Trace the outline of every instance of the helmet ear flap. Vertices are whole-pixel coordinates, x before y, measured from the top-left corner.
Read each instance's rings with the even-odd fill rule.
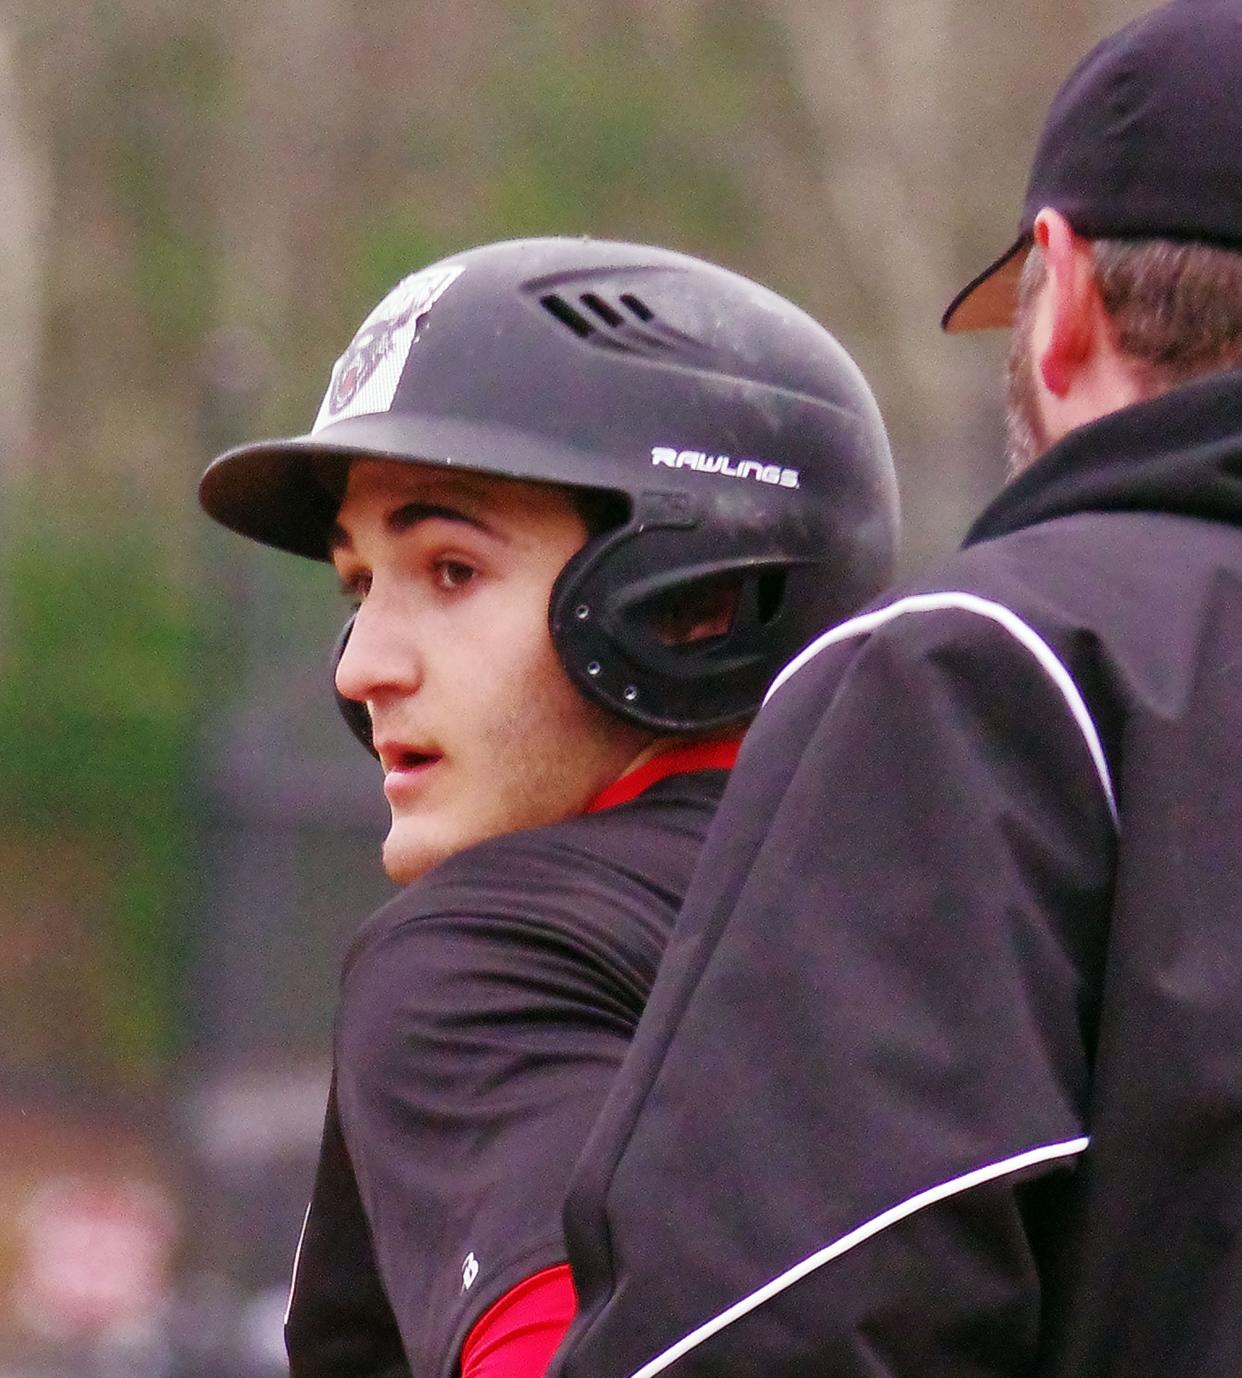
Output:
[[[654,504],[641,508],[629,524],[587,543],[565,566],[553,587],[549,611],[550,636],[563,666],[580,693],[623,720],[652,731],[677,734],[702,733],[736,725],[754,716],[772,676],[772,663],[792,638],[782,622],[786,576],[800,562],[749,539],[746,531],[719,514],[714,522],[701,522],[689,508],[664,511]],[[722,609],[720,634],[663,636],[659,622],[660,602],[690,594],[689,613],[695,608],[694,590],[714,583],[731,586],[735,602],[727,612]],[[713,618],[709,597],[698,602],[709,625]],[[793,641],[785,659],[800,647]]]
[[[353,735],[374,758],[379,759],[373,744],[370,715],[364,705],[341,694],[335,684],[336,670],[341,660],[353,629],[356,612],[348,619],[335,641],[331,655],[331,666],[334,696],[341,715]]]

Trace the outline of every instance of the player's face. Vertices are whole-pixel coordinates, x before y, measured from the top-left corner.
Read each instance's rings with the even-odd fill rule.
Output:
[[[368,706],[393,822],[384,846],[384,867],[395,881],[407,883],[450,854],[485,838],[574,815],[628,767],[650,739],[591,705],[573,688],[552,647],[547,620],[550,590],[557,574],[586,538],[584,525],[564,493],[557,488],[368,459],[353,463],[339,516],[332,560],[349,594],[359,603],[354,629],[336,672],[340,693]]]

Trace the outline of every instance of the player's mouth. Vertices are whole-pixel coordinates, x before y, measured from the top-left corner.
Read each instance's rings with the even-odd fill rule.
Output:
[[[384,793],[392,803],[418,788],[430,772],[442,759],[441,753],[433,750],[409,746],[399,743],[377,743],[377,751],[384,769]]]

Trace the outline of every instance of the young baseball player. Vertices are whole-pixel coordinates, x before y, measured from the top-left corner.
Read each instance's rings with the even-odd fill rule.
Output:
[[[207,512],[244,535],[333,565],[354,609],[339,649],[335,685],[351,727],[379,760],[391,816],[384,866],[406,888],[360,930],[345,961],[322,1153],[291,1290],[287,1335],[293,1377],[536,1378],[574,1311],[560,1212],[569,1176],[639,1017],[740,734],[776,669],[813,635],[879,591],[889,573],[895,529],[895,489],[884,429],[863,378],[831,336],[784,300],[743,278],[680,254],[623,244],[549,238],[500,244],[460,254],[406,278],[370,315],[336,366],[310,435],[242,447],[215,461],[200,487]]]
[[[1235,0],[1176,0],[1103,41],[1057,94],[1036,154],[1017,241],[949,308],[948,329],[1010,325],[1011,483],[979,519],[956,557],[815,641],[782,672],[746,740],[629,1060],[597,1124],[566,1213],[581,1310],[556,1371],[570,1378],[808,1378],[1215,1378],[1242,1373],[1242,183],[1242,6]]]

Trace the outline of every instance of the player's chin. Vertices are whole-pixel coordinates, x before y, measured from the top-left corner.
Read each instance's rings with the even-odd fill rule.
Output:
[[[407,836],[409,830],[394,826],[383,843],[382,852],[383,867],[389,879],[399,886],[413,883],[433,867],[445,854],[435,852],[425,841]]]
[[[448,828],[437,829],[425,818],[399,816],[394,818],[382,850],[383,867],[390,880],[399,885],[408,885],[419,879],[440,862],[469,845],[474,839],[463,830]]]

